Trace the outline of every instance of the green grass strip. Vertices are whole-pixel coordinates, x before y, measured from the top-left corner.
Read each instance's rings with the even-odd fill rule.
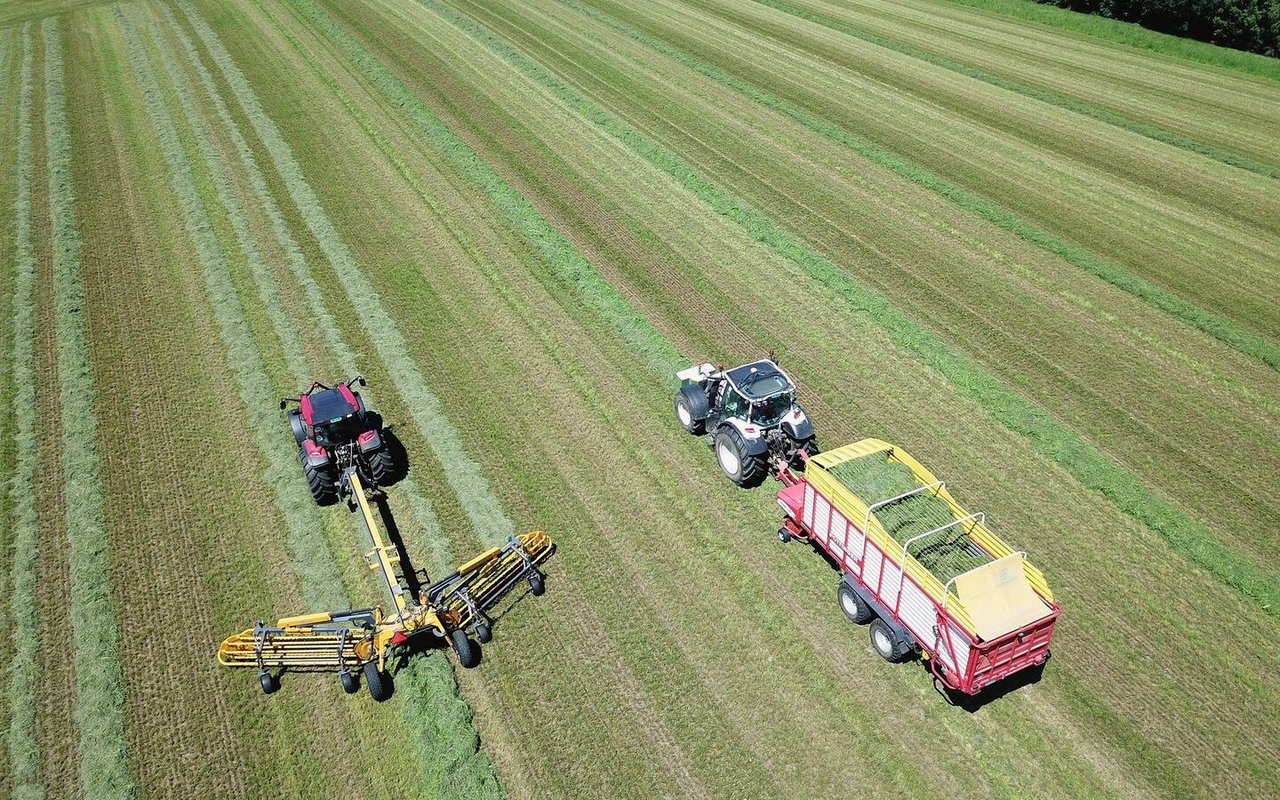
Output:
[[[401,698],[400,710],[407,723],[420,758],[425,797],[502,797],[503,793],[490,759],[479,747],[479,738],[472,723],[473,711],[462,697],[450,663],[443,656],[435,658],[415,658],[395,673],[397,691]],[[166,20],[178,36],[188,62],[195,67],[207,96],[211,99],[220,122],[231,135],[240,162],[248,174],[255,197],[269,215],[277,242],[286,254],[294,277],[301,283],[314,319],[345,374],[356,372],[356,358],[342,336],[302,253],[286,223],[248,144],[232,118],[200,56],[168,7],[163,8]],[[410,513],[422,532],[424,540],[431,546],[430,560],[435,575],[449,571],[452,561],[445,537],[432,504],[411,479],[401,484],[398,491],[407,499]],[[182,8],[194,25],[202,22],[188,5]],[[374,403],[371,392],[364,390],[367,401]],[[212,29],[206,31],[208,37],[217,41]],[[256,96],[249,96],[252,105],[259,105]]]
[[[302,288],[314,326],[320,331],[338,364],[339,375],[353,375],[359,371],[355,355],[342,337],[335,319],[326,304],[323,292],[314,278],[301,248],[290,230],[247,141],[222,98],[210,73],[169,6],[159,6],[168,26],[180,43],[186,63],[194,69],[224,131],[230,135],[238,160],[248,176],[254,198],[268,217],[275,240],[282,250],[293,277]],[[306,385],[311,378],[306,369],[302,343],[296,327],[290,322],[276,323],[273,316],[273,325],[287,352],[287,360],[299,385]],[[401,491],[409,496],[411,511],[420,526],[428,529],[436,528],[434,508],[411,479],[402,484]],[[261,289],[264,300],[280,297],[269,270],[254,270],[255,279],[271,285]],[[168,64],[177,62],[163,38],[157,35],[155,38]],[[436,570],[445,570],[451,559],[442,551],[435,560]],[[195,127],[194,107],[187,101],[184,106],[190,124]],[[361,393],[372,407],[377,407],[373,392],[366,387]],[[218,160],[212,150],[203,150],[206,160]]]
[[[1138,120],[1079,99],[1068,97],[1053,91],[1004,77],[875,33],[825,15],[779,0],[753,0],[758,3],[844,34],[1006,90],[1039,100],[1166,144],[1269,178],[1280,179],[1280,169]]]
[[[13,332],[7,322],[13,318],[16,302],[10,282],[16,271],[9,270],[13,240],[7,239],[0,283],[1,309],[0,324],[0,407],[11,407],[13,402],[12,373],[5,368],[11,365],[13,340]],[[14,53],[14,38],[20,38],[20,28],[0,30],[0,108],[17,108],[15,99],[16,87],[11,79],[12,57]],[[8,499],[9,482],[16,459],[12,448],[11,423],[14,415],[0,415],[0,498]],[[12,504],[3,501],[0,505],[0,553],[10,553],[13,542]],[[9,582],[13,574],[11,570],[0,570],[0,597],[10,597]],[[0,701],[0,716],[10,718],[7,697]],[[0,728],[0,747],[5,747],[7,733]],[[12,648],[12,625],[9,625],[8,646]],[[4,166],[17,166],[6,160]],[[0,182],[8,177],[0,174]],[[7,654],[0,646],[0,654]],[[0,786],[7,785],[0,780]]]
[[[726,72],[600,11],[573,0],[561,0],[567,5],[621,34],[793,120],[819,135],[916,184],[942,196],[957,206],[1076,266],[1213,337],[1236,350],[1280,371],[1280,348],[1262,337],[1239,328],[1227,320],[1185,300],[1176,294],[1151,283],[1116,264],[1027,221],[1010,211],[977,196],[919,167],[896,153],[853,135],[836,125]]]
[[[361,310],[359,322],[398,384],[414,421],[442,464],[446,478],[479,535],[487,541],[499,541],[514,533],[515,527],[500,504],[480,465],[466,453],[458,434],[445,415],[439,400],[431,391],[404,338],[385,307],[377,291],[364,274],[347,245],[332,224],[275,123],[268,117],[244,76],[207,24],[184,3],[182,7],[270,156],[302,218],[329,261],[353,306]]]
[[[560,278],[577,289],[590,308],[609,323],[657,372],[669,376],[686,364],[679,354],[588,262],[519,192],[506,182],[414,95],[404,83],[310,0],[295,0],[294,4],[310,22],[332,39],[376,86],[407,115],[442,153],[447,163],[473,186],[480,189],[513,227],[555,271]]]
[[[950,3],[977,9],[1107,41],[1154,52],[1166,56],[1280,81],[1280,60],[1261,55],[1150,30],[1139,25],[1026,0],[945,0]]]
[[[323,520],[298,478],[297,452],[288,436],[281,436],[277,399],[269,380],[230,277],[228,264],[199,196],[196,177],[185,156],[175,124],[167,109],[159,83],[137,32],[117,7],[114,12],[126,37],[129,58],[142,91],[144,103],[172,179],[174,193],[178,198],[187,235],[195,250],[205,281],[207,294],[249,424],[252,441],[268,465],[263,476],[287,525],[286,541],[292,553],[294,568],[300,579],[303,603],[310,608],[345,608],[349,604],[338,571],[321,533]]]
[[[77,227],[71,171],[71,143],[67,120],[62,49],[55,17],[43,21],[46,103],[45,117],[52,238],[57,357],[63,439],[65,518],[68,533],[69,589],[75,692],[75,718],[78,731],[80,788],[85,796],[108,800],[134,796],[123,717],[124,693],[105,514],[98,434],[80,258],[81,244]]]
[[[190,94],[175,70],[176,57],[164,39],[153,26],[149,33],[160,54],[171,81],[179,90],[175,92],[188,127],[192,131],[202,160],[212,179],[218,203],[222,206],[231,224],[238,247],[244,256],[268,318],[283,350],[286,364],[292,370],[295,383],[305,385],[308,381],[302,338],[286,312],[274,275],[265,262],[249,227],[248,219],[234,193],[226,167],[213,145],[210,131],[200,118]]]
[[[224,131],[229,134],[238,158],[248,177],[254,197],[268,217],[275,240],[283,252],[293,277],[302,288],[314,326],[320,331],[339,366],[339,375],[353,375],[359,371],[355,355],[342,337],[335,319],[326,304],[323,292],[314,278],[301,248],[290,230],[247,141],[218,91],[212,76],[201,59],[193,43],[181,27],[169,6],[159,6],[170,29],[178,39],[187,63],[194,69]],[[311,379],[306,370],[301,339],[294,325],[276,324],[276,331],[288,353],[287,359],[299,384],[304,385]],[[412,513],[423,529],[438,528],[433,507],[414,481],[403,482],[401,491],[409,496]],[[446,551],[439,551],[434,561],[437,570],[445,570],[451,560]],[[175,62],[170,49],[158,35],[156,39],[170,64]],[[372,407],[377,407],[373,392],[366,387],[361,393]],[[258,273],[255,269],[255,277],[274,283],[269,271]],[[264,301],[269,293],[278,298],[278,290],[263,289]],[[206,152],[206,159],[213,154]]]
[[[489,48],[514,69],[593,122],[701,200],[716,213],[744,229],[752,237],[797,266],[855,313],[867,317],[920,363],[943,374],[960,394],[974,400],[1005,428],[1027,437],[1039,452],[1063,468],[1085,486],[1104,495],[1119,509],[1165,539],[1172,549],[1213,574],[1260,605],[1271,617],[1280,618],[1280,579],[1219,542],[1212,532],[1148,489],[1137,478],[1070,429],[1055,421],[1048,413],[1005,386],[969,358],[949,347],[942,339],[897,309],[884,296],[859,282],[803,241],[706,178],[595,102],[582,96],[547,70],[468,17],[431,0],[418,0]]]
[[[13,408],[28,411],[10,415],[14,422],[15,467],[7,489],[13,516],[13,532],[10,601],[14,650],[9,669],[8,703],[11,715],[8,731],[10,778],[16,800],[39,800],[45,793],[39,783],[39,751],[35,735],[35,686],[38,676],[39,632],[35,608],[38,531],[34,487],[37,460],[36,418],[30,410],[35,408],[35,293],[36,257],[33,240],[32,199],[34,168],[32,114],[33,98],[33,44],[30,22],[22,30],[22,58],[17,107],[16,189],[14,198],[15,224],[15,276],[12,301],[12,351],[10,368],[14,387]]]

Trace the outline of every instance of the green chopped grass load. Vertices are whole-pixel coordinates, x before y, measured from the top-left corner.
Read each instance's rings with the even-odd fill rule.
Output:
[[[870,505],[911,491],[922,485],[908,467],[881,451],[842,463],[831,469],[831,474]],[[911,542],[909,553],[942,582],[990,561],[991,557],[968,538],[966,525],[958,525]],[[877,508],[873,514],[892,538],[903,545],[914,537],[957,520],[950,506],[945,500],[931,492],[921,492]]]

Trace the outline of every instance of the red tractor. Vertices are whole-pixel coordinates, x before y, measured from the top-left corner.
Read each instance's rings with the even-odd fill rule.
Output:
[[[400,479],[407,470],[407,462],[390,430],[383,429],[381,415],[366,408],[359,392],[352,390],[352,385],[366,386],[364,378],[360,376],[331,387],[315,381],[300,397],[283,398],[279,404],[282,411],[292,402],[300,406],[287,412],[291,428],[299,448],[299,459],[311,493],[318,505],[325,506],[335,504],[345,491],[341,477],[348,468],[355,467],[365,482],[374,487],[388,487]]]

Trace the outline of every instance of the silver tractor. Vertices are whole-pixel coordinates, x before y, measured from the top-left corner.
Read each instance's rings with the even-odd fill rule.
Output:
[[[796,385],[771,357],[726,370],[718,370],[711,364],[694,365],[676,374],[682,384],[675,398],[675,412],[680,423],[689,433],[707,436],[722,470],[729,479],[739,486],[749,488],[761,485],[775,463],[803,470],[805,458],[820,452],[813,426],[796,398]]]

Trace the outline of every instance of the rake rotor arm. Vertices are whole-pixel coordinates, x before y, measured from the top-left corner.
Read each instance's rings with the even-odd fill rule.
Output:
[[[265,681],[274,681],[273,671],[336,672],[346,677],[364,668],[383,670],[392,649],[423,633],[440,640],[491,624],[486,614],[524,579],[540,594],[543,576],[537,567],[554,553],[554,545],[544,531],[522,534],[465,562],[446,577],[430,585],[413,599],[394,571],[400,558],[394,546],[386,541],[373,514],[357,470],[349,469],[343,476],[352,509],[365,528],[374,548],[365,556],[372,571],[380,573],[391,607],[386,615],[380,607],[305,614],[279,619],[273,626],[263,622],[225,639],[218,650],[218,663],[228,667],[256,668]]]

